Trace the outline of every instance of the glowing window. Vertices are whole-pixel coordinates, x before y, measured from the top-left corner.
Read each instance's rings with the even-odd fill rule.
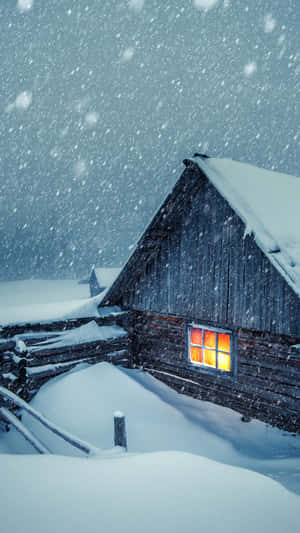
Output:
[[[191,327],[189,331],[189,355],[190,361],[194,364],[230,372],[232,363],[231,358],[231,343],[232,345],[231,334],[212,330],[210,330],[200,327]]]

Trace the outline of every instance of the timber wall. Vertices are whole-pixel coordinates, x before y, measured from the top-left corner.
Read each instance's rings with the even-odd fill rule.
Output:
[[[144,369],[178,391],[196,398],[213,402],[234,409],[246,416],[256,418],[291,432],[300,432],[300,358],[291,348],[299,339],[287,336],[263,333],[237,328],[233,332],[237,366],[235,375],[206,372],[202,369],[192,367],[188,362],[187,329],[191,321],[188,317],[135,311],[133,320],[134,324],[133,353],[137,364],[142,364]]]
[[[203,321],[210,321],[230,328],[239,327],[254,330],[300,336],[300,300],[290,287],[262,252],[251,235],[244,235],[245,225],[198,168],[186,169],[173,192],[142,239],[134,256],[125,269],[109,297],[110,304],[122,301],[123,307],[130,309],[156,310],[160,312],[193,316],[200,316]]]

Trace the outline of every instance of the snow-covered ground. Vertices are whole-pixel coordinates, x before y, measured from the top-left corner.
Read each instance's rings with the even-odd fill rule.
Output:
[[[68,279],[62,280],[45,280],[35,279],[33,280],[25,280],[0,282],[0,297],[1,307],[17,307],[25,305],[32,305],[75,300],[85,299],[89,297],[89,284],[80,284],[75,280]]]
[[[196,532],[207,527],[214,533],[291,532],[297,531],[300,499],[300,438],[258,422],[243,423],[239,414],[225,408],[180,395],[142,371],[120,369],[105,362],[92,366],[83,364],[67,374],[49,381],[32,400],[31,405],[59,426],[101,450],[98,455],[88,458],[23,413],[22,422],[51,450],[52,455],[39,456],[16,430],[0,434],[0,502],[1,530],[14,533],[67,532],[154,532],[176,533],[180,531]],[[52,282],[33,281],[0,284],[0,316],[18,320],[30,311],[33,318],[44,311],[48,321],[50,306],[55,317],[62,314],[70,304],[75,309],[96,307],[95,299],[88,299],[88,287],[72,281]],[[128,454],[113,446],[113,413],[117,410],[124,411],[127,420]],[[94,338],[96,325],[92,322],[77,330],[78,342],[88,334]],[[72,332],[66,332],[57,342],[68,342]]]
[[[77,451],[24,414],[23,421],[35,435],[46,443],[54,455],[41,457],[35,454],[28,443],[13,430],[0,436],[1,487],[0,510],[3,529],[15,533],[49,531],[73,532],[92,531],[162,531],[174,533],[178,531],[199,531],[200,527],[211,527],[213,532],[257,531],[288,532],[297,531],[300,500],[300,436],[296,437],[256,421],[246,424],[241,422],[240,415],[228,409],[180,395],[142,371],[119,369],[104,362],[94,366],[83,365],[80,369],[54,379],[44,386],[30,404],[58,425],[104,451],[98,456],[86,459]],[[128,439],[128,454],[113,449],[113,412],[120,409],[126,414]]]
[[[23,280],[25,281],[0,282],[0,326],[13,324],[32,323],[36,322],[39,323],[72,318],[76,318],[95,317],[99,316],[97,306],[104,294],[104,292],[100,295],[93,298],[89,298],[89,288],[88,284],[80,284],[75,280]]]
[[[286,491],[278,484],[267,478],[249,471],[223,465],[194,455],[178,452],[159,452],[145,455],[110,456],[93,460],[48,456],[7,457],[1,465],[1,477],[5,486],[1,499],[1,523],[3,531],[15,533],[100,533],[174,533],[208,531],[215,533],[295,533],[299,528],[299,497]]]

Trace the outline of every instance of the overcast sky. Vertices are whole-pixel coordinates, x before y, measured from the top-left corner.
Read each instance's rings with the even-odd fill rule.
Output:
[[[300,176],[299,125],[300,33],[300,0],[180,0],[2,0],[0,10],[0,114],[0,279],[35,277],[68,277],[84,275],[92,265],[121,266],[136,239],[182,171],[182,159],[197,150],[219,157],[229,157],[267,168]]]

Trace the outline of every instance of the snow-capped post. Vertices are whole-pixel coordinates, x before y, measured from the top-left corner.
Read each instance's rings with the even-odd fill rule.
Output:
[[[115,411],[114,414],[114,445],[122,447],[127,451],[127,441],[126,428],[125,415],[120,411]]]

